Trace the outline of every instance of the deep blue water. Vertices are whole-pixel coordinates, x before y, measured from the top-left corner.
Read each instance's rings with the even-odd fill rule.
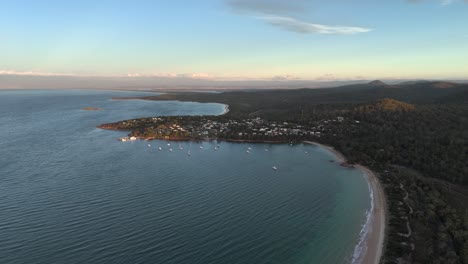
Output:
[[[174,102],[155,102],[138,100],[118,101],[109,99],[118,96],[135,96],[144,94],[134,92],[29,90],[25,91],[0,91],[0,263],[141,263],[186,264],[337,263],[349,263],[370,203],[367,183],[359,171],[347,169],[330,162],[335,156],[321,148],[302,144],[294,145],[244,144],[220,142],[180,142],[184,150],[179,150],[179,142],[152,141],[122,142],[116,140],[126,133],[96,129],[99,124],[132,118],[162,115],[186,115],[219,114],[223,112],[224,105]],[[101,107],[102,111],[83,111],[83,107]],[[218,151],[213,150],[216,143],[222,145]],[[168,152],[168,143],[172,144],[173,152]],[[248,147],[252,147],[251,154],[245,152]],[[273,171],[271,166],[278,166],[278,171]],[[185,155],[191,149],[192,156]]]

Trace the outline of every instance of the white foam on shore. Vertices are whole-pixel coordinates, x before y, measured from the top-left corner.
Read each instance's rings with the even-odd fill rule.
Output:
[[[224,115],[228,113],[229,111],[229,105],[225,104],[224,105],[224,112],[220,115]]]
[[[367,250],[366,240],[367,240],[372,227],[373,214],[374,210],[374,191],[373,191],[369,177],[370,177],[365,171],[364,173],[367,178],[368,186],[370,193],[371,202],[371,206],[369,210],[367,211],[366,212],[366,221],[362,227],[361,231],[360,231],[358,244],[356,246],[354,250],[352,259],[351,263],[353,264],[357,264],[361,262],[363,257]]]

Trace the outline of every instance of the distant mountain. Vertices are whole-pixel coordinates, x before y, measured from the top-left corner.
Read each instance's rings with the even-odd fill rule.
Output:
[[[460,84],[447,82],[435,82],[437,83],[433,83],[433,87],[438,88],[444,89],[457,87],[461,85]]]
[[[171,100],[221,103],[230,105],[230,111],[227,115],[244,116],[253,115],[273,119],[291,119],[301,117],[303,112],[313,112],[317,109],[326,107],[326,105],[339,104],[344,108],[351,103],[357,106],[363,103],[374,102],[381,99],[388,98],[414,105],[439,103],[443,100],[448,103],[456,103],[463,102],[468,90],[468,84],[460,84],[445,82],[418,82],[410,84],[396,85],[389,85],[379,81],[374,81],[369,83],[348,85],[335,88],[287,90],[262,90],[246,92],[242,91],[234,91],[218,93],[168,93],[157,96],[146,97],[143,99],[154,100]],[[408,105],[404,105],[391,101],[383,101],[380,105],[374,106],[374,109],[380,108],[386,111],[406,109],[412,109]]]
[[[396,84],[401,86],[403,85],[407,85],[420,84],[426,84],[431,82],[432,81],[424,80],[415,80],[411,81],[407,81]]]
[[[445,81],[413,81],[411,82],[406,82],[398,84],[397,86],[402,87],[416,87],[435,88],[441,89],[454,88],[463,86],[467,85],[465,84]]]
[[[377,87],[375,86],[389,86],[389,85],[379,80],[375,80],[370,82],[366,85]]]
[[[394,88],[394,85],[391,85],[384,82],[380,80],[376,80],[364,83],[348,84],[335,87],[331,87],[327,89],[338,91],[340,90],[345,91],[370,90],[369,89],[390,88]]]

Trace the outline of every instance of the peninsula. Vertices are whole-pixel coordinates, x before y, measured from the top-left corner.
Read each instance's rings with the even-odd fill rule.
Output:
[[[373,231],[367,236],[367,242],[378,246],[368,246],[368,252],[362,261],[366,263],[378,263],[411,262],[429,263],[433,261],[458,263],[468,258],[468,237],[464,235],[468,230],[468,222],[464,221],[468,202],[468,185],[466,156],[468,139],[462,131],[468,131],[467,105],[468,95],[468,85],[442,82],[416,82],[388,85],[382,82],[373,82],[365,84],[323,89],[312,89],[211,93],[177,93],[137,98],[148,100],[169,100],[211,102],[229,105],[229,112],[220,116],[197,116],[155,117],[141,118],[100,125],[99,128],[129,131],[129,137],[147,140],[155,139],[178,140],[216,140],[285,143],[310,141],[329,146],[347,158],[345,165],[360,164],[354,167],[366,171],[374,197]],[[386,238],[382,248],[383,230]]]

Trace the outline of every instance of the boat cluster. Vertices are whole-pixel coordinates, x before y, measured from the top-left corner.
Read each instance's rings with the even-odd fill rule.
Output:
[[[123,137],[125,138],[121,138],[118,140],[124,142],[129,141],[134,141],[138,139],[135,137]],[[170,143],[167,143],[167,149],[169,152],[173,152],[174,150]],[[252,148],[253,147],[248,147],[246,151],[247,154],[251,154]],[[220,149],[221,146],[220,145],[216,145],[214,148],[215,151]],[[183,146],[180,144],[179,143],[178,149],[180,150],[184,150]],[[163,151],[163,147],[159,146],[157,147],[158,151]],[[277,171],[279,169],[275,166],[274,166],[271,168],[275,171]],[[188,150],[187,155],[190,156],[192,155],[190,151],[191,150]],[[201,151],[202,150],[205,149],[203,148],[205,147],[200,145],[199,147]],[[152,145],[151,144],[147,144],[147,147],[152,147]],[[264,149],[265,153],[266,152],[270,151],[268,149]]]
[[[167,143],[167,150],[171,152],[175,151],[174,150],[172,146],[171,148],[171,143]],[[180,150],[184,150],[184,147],[180,144],[179,143],[178,149]],[[216,145],[214,148],[214,150],[218,150],[220,147],[220,145]],[[156,148],[160,151],[163,151],[163,148],[160,146],[159,146]],[[187,153],[188,156],[192,156],[191,155],[190,149]],[[199,147],[201,150],[205,148],[203,146],[199,146]],[[146,145],[149,147],[151,147],[151,144]],[[123,141],[128,141],[126,140],[120,140]]]

